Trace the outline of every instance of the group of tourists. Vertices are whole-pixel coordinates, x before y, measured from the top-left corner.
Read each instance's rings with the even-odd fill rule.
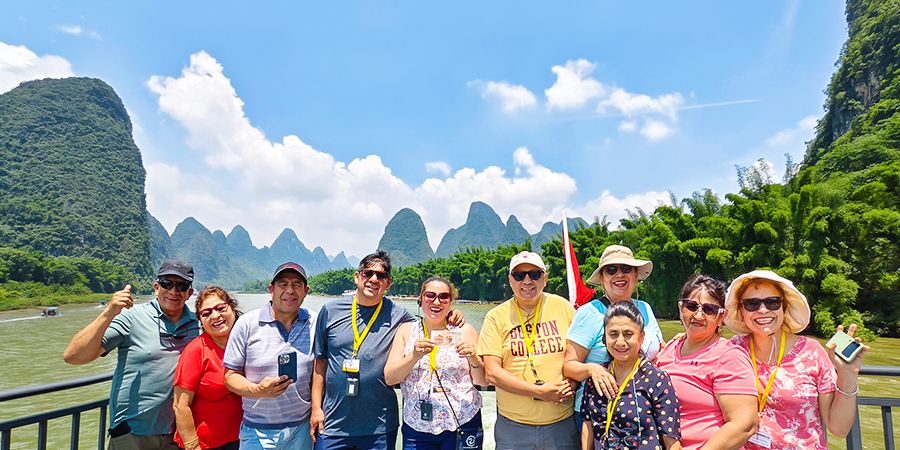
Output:
[[[304,267],[290,261],[276,268],[270,286],[271,302],[259,309],[241,314],[233,296],[219,287],[206,287],[198,294],[193,313],[185,304],[192,294],[193,268],[185,262],[170,260],[161,265],[152,302],[134,305],[129,286],[116,293],[98,317],[73,337],[63,357],[70,364],[86,364],[116,349],[118,358],[110,395],[109,449],[394,449],[400,429],[404,449],[479,449],[482,444],[482,398],[476,386],[495,385],[497,413],[493,436],[497,449],[827,449],[826,428],[837,436],[846,437],[855,419],[861,356],[846,362],[813,339],[798,335],[810,322],[809,302],[789,280],[764,269],[742,275],[729,284],[701,274],[690,276],[676,300],[685,331],[666,343],[650,304],[633,298],[637,283],[651,275],[653,263],[635,258],[629,248],[613,244],[605,249],[589,283],[602,287],[603,295],[576,310],[566,299],[544,291],[548,277],[543,259],[532,251],[516,254],[509,263],[508,282],[514,296],[487,312],[480,335],[453,306],[459,293],[451,282],[438,276],[424,280],[418,298],[421,318],[384,296],[392,281],[390,255],[380,250],[363,258],[355,272],[356,294],[328,302],[316,313],[301,307],[310,288]],[[729,341],[721,335],[723,324],[738,334]],[[394,386],[401,385],[402,409],[398,407]]]

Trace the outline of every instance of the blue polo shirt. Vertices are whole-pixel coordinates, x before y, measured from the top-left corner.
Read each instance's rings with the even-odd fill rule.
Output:
[[[173,392],[174,372],[181,352],[200,332],[199,324],[192,312],[185,306],[177,325],[160,309],[158,301],[154,299],[148,303],[138,304],[115,317],[104,334],[102,344],[105,356],[114,349],[118,349],[116,370],[113,377],[110,396],[110,429],[126,420],[134,435],[160,435],[171,434],[174,430]]]
[[[224,368],[243,372],[245,378],[252,383],[258,383],[267,376],[278,377],[278,355],[289,352],[295,353],[297,357],[297,379],[280,396],[273,398],[259,398],[243,397],[243,425],[259,429],[277,429],[301,425],[309,421],[311,406],[311,384],[313,368],[313,332],[315,328],[316,315],[301,307],[298,316],[288,329],[271,314],[271,300],[265,307],[246,313],[238,319],[230,333],[224,356]]]

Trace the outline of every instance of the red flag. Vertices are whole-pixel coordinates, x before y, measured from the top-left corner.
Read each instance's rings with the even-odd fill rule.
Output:
[[[569,293],[569,301],[576,309],[590,301],[594,295],[594,290],[585,285],[581,277],[577,259],[572,245],[568,235],[567,219],[563,215],[563,237],[565,249],[566,270],[567,274],[567,281]]]

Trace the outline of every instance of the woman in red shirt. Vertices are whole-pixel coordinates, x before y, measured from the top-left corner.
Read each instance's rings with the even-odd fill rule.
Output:
[[[196,300],[195,311],[204,332],[187,346],[180,357],[176,369],[174,381],[174,405],[176,420],[175,442],[185,450],[206,449],[237,450],[239,446],[239,431],[243,413],[240,396],[229,391],[224,384],[223,356],[228,337],[239,313],[236,300],[223,289],[216,287],[207,287],[202,290]]]

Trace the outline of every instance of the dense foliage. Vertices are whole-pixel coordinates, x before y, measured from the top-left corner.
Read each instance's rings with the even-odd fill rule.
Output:
[[[120,99],[109,86],[100,80],[84,78],[70,78],[59,80],[50,79],[28,82],[0,96],[0,246],[35,249],[48,255],[95,258],[115,263],[140,276],[151,276],[150,251],[144,193],[144,172],[140,152],[132,140],[130,119]]]

